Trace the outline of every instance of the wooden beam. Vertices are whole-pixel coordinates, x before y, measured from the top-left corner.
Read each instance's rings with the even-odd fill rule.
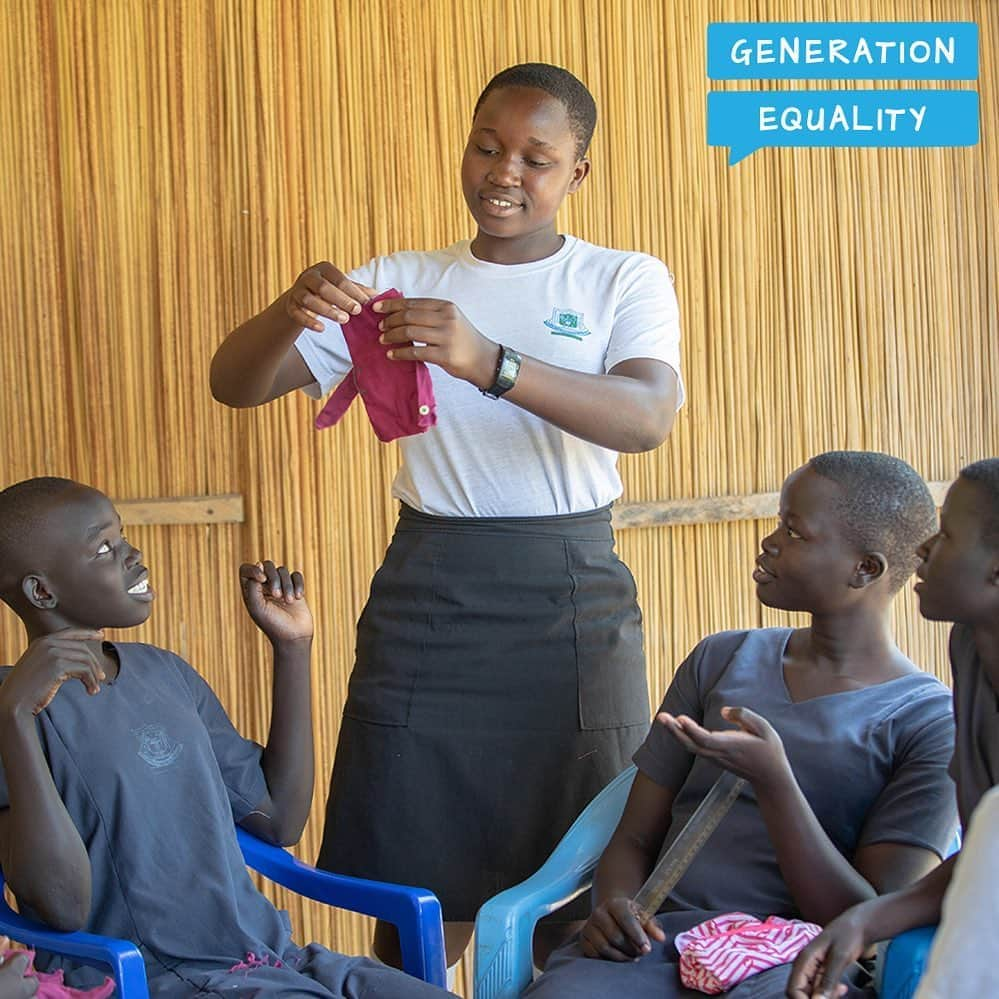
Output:
[[[222,494],[206,496],[115,500],[114,504],[126,526],[137,525],[218,524],[225,523],[241,523],[244,519],[243,498],[241,494]]]
[[[779,492],[669,500],[651,502],[618,504],[613,507],[613,523],[616,530],[664,525],[714,523],[773,518],[777,515]],[[927,483],[937,506],[941,506],[950,481]]]
[[[613,510],[613,523],[616,530],[649,526],[733,522],[775,517],[779,502],[779,492],[727,496],[678,499],[649,502],[616,504]],[[115,504],[126,524],[151,525],[217,523],[240,523],[244,521],[243,497],[240,493],[207,496],[116,500]],[[937,505],[941,506],[950,481],[927,483]]]
[[[680,499],[640,503],[621,504],[613,507],[613,522],[615,529],[674,524],[712,523],[759,519],[776,515],[780,493],[759,493],[744,495]]]

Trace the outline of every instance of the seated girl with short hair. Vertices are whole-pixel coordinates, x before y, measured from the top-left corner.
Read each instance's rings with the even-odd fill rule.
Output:
[[[954,731],[949,690],[910,661],[893,643],[888,616],[895,595],[917,566],[916,548],[935,530],[935,507],[926,485],[907,463],[884,454],[832,451],[814,458],[787,478],[781,491],[779,524],[762,542],[754,577],[759,600],[766,606],[811,615],[805,628],[778,627],[714,634],[700,643],[677,670],[649,735],[634,757],[638,770],[624,813],[598,865],[593,888],[593,911],[579,938],[556,951],[527,995],[534,999],[562,996],[694,997],[701,994],[682,984],[674,937],[711,918],[734,910],[761,919],[774,915],[825,923],[856,902],[912,882],[938,864],[957,827],[953,785],[947,773]],[[642,923],[633,897],[724,769],[747,779],[743,791],[654,918]],[[786,963],[754,974],[724,994],[741,998],[783,997],[789,967]]]

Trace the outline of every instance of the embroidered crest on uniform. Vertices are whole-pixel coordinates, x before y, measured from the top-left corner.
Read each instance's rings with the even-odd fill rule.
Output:
[[[139,742],[138,755],[150,766],[158,769],[169,766],[177,760],[183,750],[183,744],[177,742],[170,737],[162,726],[153,724],[148,724],[132,730],[132,734],[136,736]]]
[[[592,332],[585,327],[582,314],[570,309],[562,309],[555,307],[549,320],[544,320],[544,325],[550,329],[553,334],[581,340]]]

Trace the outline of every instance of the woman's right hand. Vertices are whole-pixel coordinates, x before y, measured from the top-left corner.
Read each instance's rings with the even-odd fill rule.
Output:
[[[298,325],[319,332],[324,328],[318,317],[322,316],[341,324],[348,322],[351,315],[357,315],[361,310],[362,305],[377,293],[374,289],[351,281],[329,261],[321,261],[304,270],[284,296],[284,303],[287,314]]]
[[[649,937],[663,943],[667,936],[654,917],[643,925],[634,900],[627,897],[612,897],[600,903],[594,910],[581,931],[580,941],[583,954],[588,957],[617,961],[632,961],[652,951]]]

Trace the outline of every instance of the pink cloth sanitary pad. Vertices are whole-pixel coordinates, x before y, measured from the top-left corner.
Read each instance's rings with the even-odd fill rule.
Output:
[[[331,395],[315,420],[316,429],[323,429],[337,423],[346,412],[356,395],[360,394],[375,433],[383,443],[398,438],[422,433],[436,424],[436,406],[430,372],[422,361],[391,361],[386,354],[391,347],[380,343],[378,324],[382,317],[372,310],[372,305],[381,299],[402,297],[397,290],[391,289],[366,302],[361,312],[341,327],[354,367]]]
[[[675,937],[675,945],[680,955],[680,978],[686,987],[711,995],[725,992],[750,976],[775,966],[793,961],[801,950],[822,931],[816,924],[772,916],[762,922],[752,916],[742,913],[730,913],[706,921]]]

